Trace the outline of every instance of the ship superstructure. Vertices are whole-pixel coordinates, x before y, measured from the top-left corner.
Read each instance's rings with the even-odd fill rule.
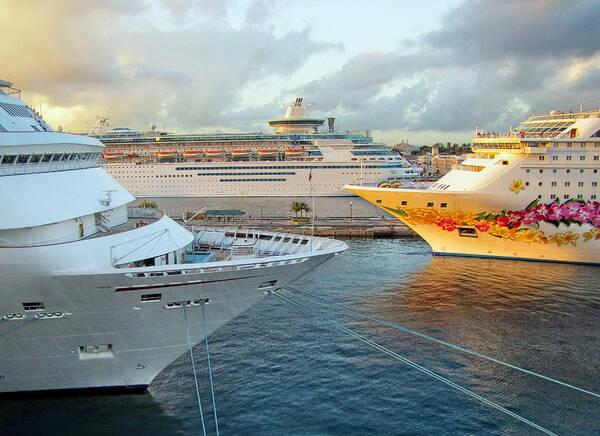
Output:
[[[158,211],[130,207],[134,197],[101,168],[101,157],[104,147],[96,138],[56,132],[32,109],[20,101],[20,92],[8,82],[0,81],[0,198],[3,204],[0,222],[0,392],[109,387],[145,387],[170,363],[188,349],[186,328],[190,328],[192,345],[267,296],[347,248],[345,244],[328,239],[234,229],[199,228],[191,232]],[[206,313],[207,326],[205,331],[200,313]],[[188,312],[189,323],[184,325],[184,309]]]
[[[264,196],[336,196],[353,195],[342,188],[346,184],[361,180],[367,183],[378,183],[384,181],[403,183],[410,182],[419,176],[421,169],[414,167],[400,155],[394,153],[384,144],[376,142],[369,135],[337,132],[334,128],[334,118],[328,118],[328,132],[318,131],[326,120],[307,117],[302,99],[298,98],[294,103],[289,105],[283,118],[269,121],[269,125],[277,129],[276,133],[223,134],[211,135],[174,135],[163,132],[136,132],[122,127],[97,136],[107,147],[104,154],[106,170],[136,196],[153,197]]]
[[[600,205],[598,201],[600,173],[600,108],[576,113],[553,112],[543,115],[533,115],[508,134],[500,134],[477,131],[473,143],[473,153],[451,171],[427,189],[379,188],[355,185],[346,188],[390,212],[417,232],[431,245],[434,255],[459,255],[600,264]]]

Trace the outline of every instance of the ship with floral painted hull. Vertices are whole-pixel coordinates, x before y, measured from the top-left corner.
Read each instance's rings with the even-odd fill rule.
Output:
[[[543,115],[534,115],[506,134],[485,133],[477,131],[473,143],[473,153],[427,189],[391,188],[349,185],[347,189],[391,213],[414,230],[428,242],[434,254],[600,264],[600,204],[598,200],[600,173],[600,108],[575,113],[553,112]]]

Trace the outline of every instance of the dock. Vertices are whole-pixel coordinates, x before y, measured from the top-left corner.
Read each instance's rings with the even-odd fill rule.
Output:
[[[384,238],[419,237],[416,233],[407,226],[395,219],[379,217],[359,217],[352,219],[345,217],[328,217],[324,218],[315,218],[314,225],[314,236],[342,238]],[[184,223],[188,225],[199,226],[206,225],[216,227],[239,227],[278,232],[283,232],[296,234],[309,235],[313,232],[310,221],[303,223],[293,223],[293,217],[265,217],[261,218],[248,218],[232,221],[224,221],[201,219],[192,219]],[[181,216],[170,216],[181,223]]]

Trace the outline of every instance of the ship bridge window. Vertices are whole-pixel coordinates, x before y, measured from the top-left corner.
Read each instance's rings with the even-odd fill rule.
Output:
[[[19,155],[17,159],[17,163],[24,164],[28,163],[29,155]]]
[[[35,155],[35,154],[31,156],[30,163],[37,163],[41,160],[42,156],[43,155]]]
[[[46,154],[42,157],[41,161],[45,163],[50,161],[52,157],[52,155],[50,154]]]
[[[45,309],[44,303],[42,302],[23,302],[25,303],[22,303],[24,311],[40,311]]]
[[[13,164],[16,162],[17,156],[15,155],[6,155],[4,156],[3,156],[1,164]]]

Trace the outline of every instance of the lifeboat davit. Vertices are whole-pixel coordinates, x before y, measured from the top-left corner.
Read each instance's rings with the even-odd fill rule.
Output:
[[[183,151],[183,156],[186,157],[202,157],[204,154],[204,152],[200,150],[194,151],[195,150],[192,150],[188,151]]]
[[[293,147],[289,147],[285,149],[285,154],[286,156],[295,157],[303,156],[306,154],[304,149],[302,148]]]
[[[252,152],[252,150],[248,149],[238,149],[236,150],[231,150],[231,154],[232,158],[246,158],[250,156]]]
[[[115,159],[122,158],[124,157],[123,153],[107,152],[103,153],[102,154],[103,158],[108,159]]]
[[[277,149],[259,149],[258,152],[258,156],[263,158],[270,157],[270,158],[277,157],[279,154],[279,150]]]
[[[175,151],[158,151],[157,154],[158,158],[172,158],[176,157],[178,153]]]

